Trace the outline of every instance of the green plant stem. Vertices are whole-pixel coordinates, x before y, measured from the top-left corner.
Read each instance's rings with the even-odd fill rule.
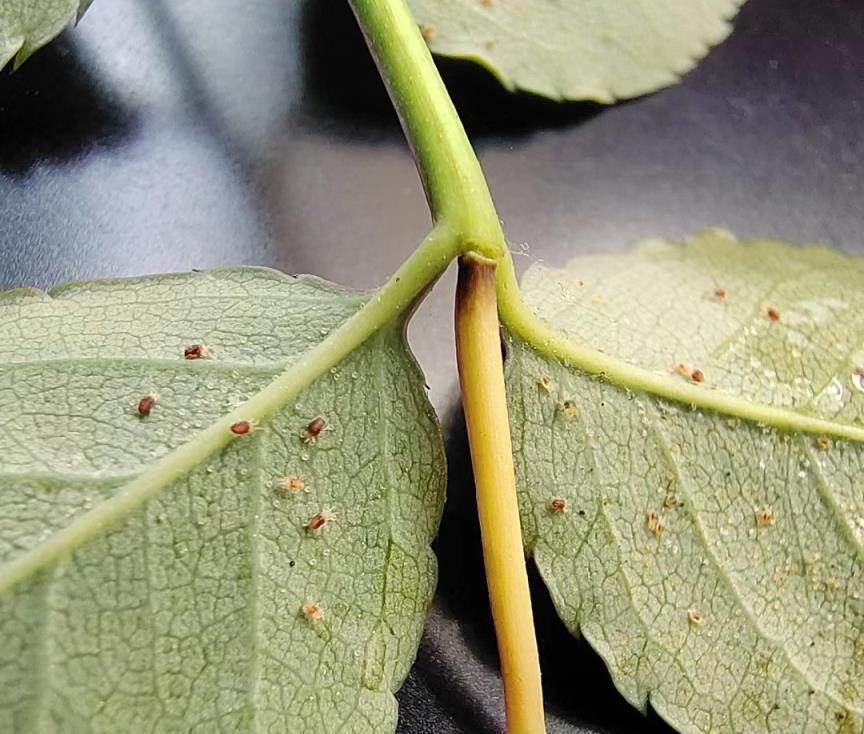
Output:
[[[496,261],[506,250],[504,237],[485,178],[458,115],[417,26],[404,0],[349,0],[384,80],[415,156],[434,221],[445,220],[461,237],[464,251],[472,249]]]
[[[65,557],[109,527],[117,523],[234,440],[244,440],[231,431],[230,426],[241,419],[256,422],[266,421],[316,379],[341,361],[376,332],[383,325],[405,316],[429,285],[436,280],[458,253],[459,243],[454,231],[442,223],[432,231],[422,244],[380,290],[354,315],[322,341],[289,366],[266,387],[241,405],[147,468],[144,472],[121,486],[113,497],[102,502],[38,545],[0,567],[0,594],[8,591],[16,584]]]

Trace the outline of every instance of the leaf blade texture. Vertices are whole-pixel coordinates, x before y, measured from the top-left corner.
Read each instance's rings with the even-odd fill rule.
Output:
[[[16,68],[37,50],[51,41],[69,25],[77,21],[84,13],[93,0],[0,0],[0,71],[13,59]]]
[[[443,451],[437,422],[425,397],[422,378],[404,342],[402,323],[391,323],[378,332],[274,415],[201,463],[115,527],[92,529],[92,540],[0,596],[0,731],[393,731],[397,704],[392,696],[413,660],[435,583],[435,561],[428,546],[438,524],[443,498]],[[4,432],[0,521],[0,568],[80,518],[161,457],[254,394],[355,312],[366,299],[311,277],[294,278],[263,269],[235,269],[195,274],[73,284],[51,292],[13,291],[0,296],[0,410],[11,429]],[[184,348],[193,344],[207,345],[207,359],[183,359]],[[158,396],[148,416],[139,415],[137,402],[147,393]],[[320,415],[327,423],[313,442],[305,427]],[[309,528],[318,513],[327,518],[323,528]]]
[[[714,0],[698,3],[676,0],[628,2],[586,2],[582,0],[544,0],[526,3],[522,0],[411,0],[410,5],[434,53],[476,61],[491,71],[505,87],[530,92],[558,100],[589,100],[606,103],[646,94],[677,82],[714,45],[722,41],[732,29],[729,23],[744,0]]]
[[[843,425],[860,426],[864,410],[861,362],[864,358],[862,262],[821,247],[797,248],[770,240],[742,244],[726,233],[712,230],[683,245],[657,240],[644,242],[632,254],[583,256],[560,269],[534,266],[522,281],[526,300],[539,315],[574,340],[634,365],[719,393],[790,410],[793,426],[746,420],[611,383],[550,358],[511,333],[507,376],[523,533],[561,618],[572,632],[583,634],[605,661],[620,692],[643,711],[649,703],[680,732],[738,732],[861,732],[864,703],[864,451],[859,443],[794,430],[794,416],[816,416]]]

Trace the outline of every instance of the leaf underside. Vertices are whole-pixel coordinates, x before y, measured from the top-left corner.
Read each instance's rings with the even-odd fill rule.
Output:
[[[507,88],[518,89],[560,100],[590,100],[607,103],[652,92],[676,82],[714,45],[723,40],[731,30],[729,23],[744,0],[632,0],[628,2],[609,2],[605,0],[408,0],[433,52],[476,61],[489,69]]]
[[[93,0],[0,0],[0,71],[14,58],[16,68],[37,50],[51,41],[69,25],[81,17]]]
[[[443,500],[444,462],[439,428],[424,393],[422,377],[405,345],[401,322],[386,326],[250,434],[239,437],[114,528],[91,528],[93,539],[0,596],[0,732],[237,731],[386,732],[395,729],[396,704],[393,694],[413,661],[435,582],[435,560],[428,546],[436,530]],[[263,269],[234,269],[198,274],[72,284],[50,294],[15,290],[0,296],[0,524],[0,581],[5,563],[21,556],[117,491],[150,465],[248,398],[353,313],[365,299],[313,278],[294,278]],[[328,424],[313,444],[302,441],[303,428],[318,415]],[[184,360],[184,346],[204,342],[213,354],[210,359]],[[137,401],[150,391],[159,395],[149,417],[138,416]],[[305,528],[310,518],[325,509],[333,518],[317,533]],[[291,476],[303,481],[303,489],[278,490],[273,479]],[[316,621],[301,611],[307,600],[320,604],[324,616]]]
[[[562,618],[573,633],[581,632],[605,660],[618,688],[633,705],[644,709],[648,702],[679,731],[719,734],[850,734],[864,732],[864,446],[749,422],[619,387],[542,355],[511,335],[507,377],[524,537]],[[645,242],[631,254],[583,256],[561,269],[534,266],[523,279],[524,297],[540,316],[575,341],[678,380],[689,380],[674,367],[702,370],[704,388],[859,427],[864,419],[864,263],[823,247],[793,247],[773,241],[742,242],[715,230],[681,245],[660,241]],[[552,509],[553,498],[566,499],[566,512]]]

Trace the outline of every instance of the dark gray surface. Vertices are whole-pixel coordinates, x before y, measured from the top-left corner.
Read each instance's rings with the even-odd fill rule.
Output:
[[[63,280],[243,264],[269,265],[291,272],[312,272],[350,286],[371,289],[406,257],[429,226],[420,187],[395,120],[349,15],[338,0],[210,0],[97,0],[79,28],[34,57],[18,74],[0,74],[0,286],[52,285]],[[558,263],[579,252],[620,248],[644,235],[682,235],[706,226],[723,226],[742,236],[771,235],[795,241],[824,240],[861,253],[864,212],[864,4],[857,0],[749,0],[732,36],[678,87],[614,108],[555,104],[505,93],[479,69],[449,61],[442,66],[480,154],[520,266],[540,257]],[[451,471],[450,499],[438,544],[442,570],[441,588],[416,667],[401,694],[401,733],[501,732],[501,706],[494,645],[486,604],[465,442],[458,411],[451,333],[452,277],[447,277],[414,320],[412,338],[449,436]],[[597,658],[562,629],[540,584],[533,579],[551,731],[667,732],[654,716],[644,719],[620,700]]]

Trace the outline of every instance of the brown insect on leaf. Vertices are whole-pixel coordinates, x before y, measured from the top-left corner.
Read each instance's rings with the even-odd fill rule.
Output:
[[[550,510],[554,513],[560,514],[562,513],[566,513],[568,509],[568,503],[566,499],[556,497],[551,500],[550,505]]]
[[[334,514],[328,510],[324,509],[314,515],[307,521],[306,526],[307,530],[316,534],[321,532],[327,525],[335,520]]]
[[[780,319],[780,313],[776,308],[768,307],[765,312],[768,319],[772,322],[778,322]]]
[[[149,416],[158,399],[157,395],[153,394],[148,394],[140,399],[137,406],[137,411],[140,417],[144,417]]]
[[[326,422],[322,417],[318,416],[308,423],[301,433],[301,440],[307,444],[314,444],[319,436],[326,426]]]
[[[184,358],[188,360],[205,359],[211,355],[206,345],[202,344],[193,344],[188,346],[184,350]]]
[[[242,420],[234,423],[230,426],[231,432],[237,435],[245,435],[251,433],[254,428],[253,423],[247,420]]]

